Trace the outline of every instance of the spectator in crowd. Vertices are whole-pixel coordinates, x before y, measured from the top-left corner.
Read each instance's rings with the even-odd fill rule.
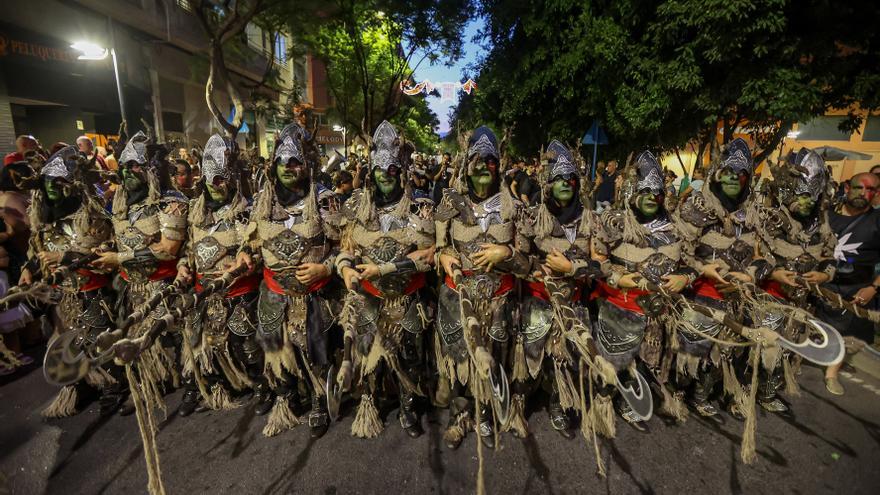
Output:
[[[684,189],[679,196],[679,201],[684,202],[691,193],[700,191],[703,186],[705,179],[705,171],[697,165],[693,171],[693,177]]]
[[[16,151],[8,154],[4,158],[4,165],[26,160],[29,152],[40,152],[39,142],[33,136],[27,135],[19,135],[16,140]]]
[[[880,209],[880,194],[875,194],[875,195],[872,201],[872,207],[875,209]],[[871,167],[870,172],[880,178],[880,163]]]
[[[27,213],[30,198],[19,188],[19,181],[23,178],[30,176],[33,172],[27,162],[19,161],[4,166],[0,172],[0,297],[5,296],[10,286],[17,283],[23,266],[26,260],[30,230],[29,219]],[[14,353],[21,364],[26,365],[32,363],[33,359],[21,353],[24,328],[34,319],[25,305],[20,304],[0,312],[0,330],[5,346]],[[12,373],[14,369],[0,365],[0,376]]]
[[[604,209],[610,206],[615,200],[616,187],[618,178],[620,175],[617,169],[617,163],[614,159],[607,162],[602,173],[597,175],[597,180],[595,192],[595,197],[597,204],[597,211],[601,212]]]
[[[191,199],[195,196],[193,188],[194,180],[192,167],[187,160],[178,157],[174,162],[174,168],[173,173],[174,185],[176,189]]]
[[[837,269],[833,280],[825,286],[855,304],[874,311],[879,307],[877,295],[880,288],[880,278],[874,275],[875,267],[880,260],[880,210],[871,208],[871,202],[880,189],[880,178],[871,173],[860,173],[844,184],[846,199],[833,211],[829,211],[829,223],[839,242],[835,252],[837,259]],[[820,320],[828,322],[844,335],[855,337],[871,344],[874,338],[874,324],[870,321],[856,317],[851,312],[834,309],[820,302],[816,314]],[[843,395],[844,389],[837,377],[841,364],[826,368],[825,383],[829,392],[836,395]]]
[[[104,170],[109,170],[104,160],[100,155],[96,155],[96,151],[92,140],[84,135],[77,138],[76,141],[77,146],[80,152],[90,159],[95,158],[98,167]]]
[[[534,205],[540,194],[540,187],[537,180],[537,168],[534,162],[527,164],[516,172],[510,186],[514,196],[527,205]]]
[[[340,171],[335,174],[334,181],[334,190],[338,198],[340,204],[344,203],[351,196],[354,189],[353,184],[353,177],[351,173],[347,171]]]
[[[116,156],[118,152],[117,147],[118,146],[117,141],[113,139],[109,139],[106,145],[106,155],[104,158],[105,163],[108,169],[114,171],[118,170],[118,162]]]
[[[432,179],[433,183],[431,198],[438,205],[443,195],[443,190],[450,187],[451,177],[451,168],[452,158],[450,153],[444,152],[437,172]]]

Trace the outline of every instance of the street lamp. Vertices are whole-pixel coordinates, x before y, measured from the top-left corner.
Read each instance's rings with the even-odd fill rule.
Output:
[[[332,129],[336,132],[341,132],[343,136],[343,144],[344,158],[348,159],[347,143],[346,136],[346,127],[339,125],[333,125]]]
[[[112,46],[109,50],[95,43],[87,41],[77,41],[69,46],[82,54],[78,56],[78,60],[102,60],[107,57],[108,51],[112,58],[121,116],[125,128],[127,133],[127,123],[125,115],[124,98],[119,75],[117,59],[115,50]],[[111,37],[111,46],[112,44],[113,32],[112,25],[110,29]]]

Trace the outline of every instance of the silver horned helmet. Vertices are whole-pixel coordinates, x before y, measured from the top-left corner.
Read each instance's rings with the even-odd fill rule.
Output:
[[[370,154],[371,168],[378,168],[386,172],[392,167],[401,168],[400,151],[401,140],[398,134],[392,125],[387,121],[383,121],[377,128],[372,138],[373,149]]]
[[[215,134],[210,137],[205,146],[203,153],[201,164],[201,169],[206,184],[213,184],[216,177],[222,177],[228,181],[232,179],[233,175],[230,162],[230,152],[232,151],[226,140],[218,134]]]
[[[649,151],[644,151],[636,158],[636,180],[634,192],[637,194],[642,191],[647,190],[656,195],[663,194],[665,189],[662,168],[654,155]]]
[[[78,154],[78,150],[76,146],[70,145],[59,150],[50,157],[40,171],[41,176],[51,179],[60,178],[70,180],[76,166],[76,159]]]
[[[469,162],[473,156],[478,155],[482,161],[490,158],[494,158],[497,162],[500,157],[498,149],[497,139],[493,132],[486,126],[481,126],[474,131],[468,142],[467,158]]]
[[[133,161],[141,165],[145,165],[147,162],[147,144],[148,138],[142,131],[138,131],[135,135],[131,137],[120,154],[118,161],[119,165],[124,165],[129,162]]]
[[[548,170],[548,181],[552,182],[559,178],[567,176],[572,176],[580,180],[580,175],[574,157],[568,148],[558,140],[553,140],[548,146],[546,152],[549,156]]]
[[[740,138],[736,138],[728,144],[722,155],[722,159],[717,168],[718,171],[728,168],[738,174],[743,172],[752,177],[754,170],[754,165],[750,148],[744,139]]]
[[[274,154],[272,163],[276,166],[279,162],[287,164],[292,157],[300,163],[305,164],[305,160],[303,146],[303,141],[305,138],[305,131],[298,123],[292,123],[282,128]]]
[[[815,152],[806,148],[802,148],[795,157],[791,165],[794,176],[793,186],[788,195],[792,196],[785,199],[789,201],[802,194],[808,194],[813,201],[818,201],[822,194],[827,189],[828,178],[826,166],[824,160]]]

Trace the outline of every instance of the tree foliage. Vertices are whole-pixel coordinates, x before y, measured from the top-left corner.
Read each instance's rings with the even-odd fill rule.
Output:
[[[461,56],[462,43],[460,33],[469,16],[470,0],[331,0],[320,7],[313,23],[304,22],[292,31],[302,47],[326,63],[328,86],[335,101],[330,115],[366,139],[383,119],[405,128],[408,137],[427,146],[433,139],[430,135],[438,122],[421,97],[409,97],[400,93],[400,82],[409,80],[420,64],[454,60]]]
[[[843,125],[850,130],[857,128],[866,112],[880,107],[880,82],[877,29],[880,11],[869,1],[831,2],[824,0],[634,0],[521,2],[514,0],[480,0],[481,14],[487,19],[483,34],[489,53],[479,65],[479,92],[472,98],[463,99],[455,115],[455,126],[462,129],[484,122],[514,126],[513,144],[520,151],[534,151],[554,137],[576,143],[583,135],[593,119],[599,119],[608,132],[613,153],[622,158],[629,151],[646,148],[672,149],[697,140],[703,148],[714,140],[720,122],[722,143],[730,140],[737,129],[748,129],[761,149],[761,159],[776,147],[793,122],[803,122],[832,108],[855,109]]]

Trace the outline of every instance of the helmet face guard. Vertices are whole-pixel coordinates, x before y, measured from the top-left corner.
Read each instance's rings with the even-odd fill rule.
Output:
[[[202,174],[206,184],[214,184],[215,178],[220,177],[228,181],[232,180],[233,176],[230,162],[231,148],[223,137],[218,134],[213,134],[205,145],[201,165]]]

